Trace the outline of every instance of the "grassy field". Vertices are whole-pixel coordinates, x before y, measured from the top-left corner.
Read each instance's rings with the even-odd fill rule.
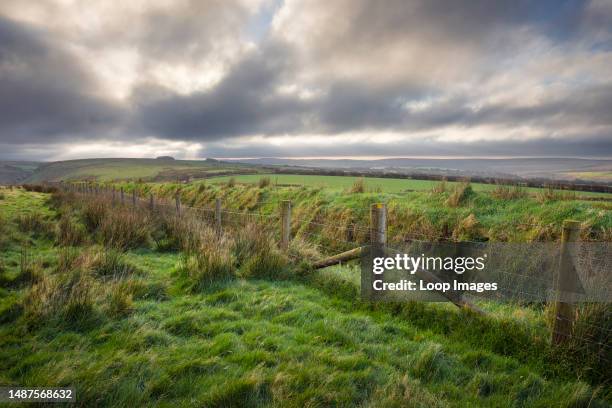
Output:
[[[360,406],[368,407],[519,406],[550,407],[609,406],[610,388],[576,378],[578,374],[564,365],[567,360],[551,358],[543,315],[527,309],[498,309],[486,320],[443,304],[368,307],[357,300],[352,268],[332,268],[304,277],[292,274],[289,264],[269,262],[277,256],[272,248],[254,270],[249,255],[240,262],[236,244],[238,237],[227,236],[219,245],[234,247],[230,273],[196,286],[211,268],[219,273],[221,259],[211,258],[194,270],[189,266],[194,255],[160,246],[161,240],[141,240],[131,233],[129,242],[116,239],[132,230],[116,229],[110,237],[106,232],[118,211],[101,215],[99,207],[54,200],[44,194],[4,190],[0,202],[3,234],[0,300],[0,383],[27,386],[75,386],[79,406],[122,406],[133,405],[226,407],[241,406]],[[23,246],[29,248],[29,261],[23,262]],[[118,242],[135,244],[115,249]]]
[[[252,174],[250,175],[224,176],[211,178],[211,182],[216,183],[226,183],[232,177],[239,183],[244,183],[257,184],[264,177],[268,177],[273,184],[286,185],[301,185],[335,191],[343,191],[351,188],[360,177],[340,176],[309,175],[273,174]],[[372,191],[379,190],[386,193],[399,193],[413,190],[416,191],[428,191],[438,185],[440,181],[367,177],[363,178],[366,188]],[[493,191],[498,187],[492,184],[472,183],[472,186],[475,191]],[[576,192],[576,195],[608,197],[612,198],[611,194],[604,193]],[[525,188],[524,190],[529,193],[536,193],[543,190],[539,188]],[[460,184],[457,182],[447,182],[450,187]]]
[[[280,201],[290,199],[293,203],[293,230],[300,234],[316,233],[323,236],[319,244],[333,245],[333,239],[342,238],[352,224],[366,228],[369,224],[369,207],[374,202],[386,202],[389,209],[388,220],[390,241],[400,241],[407,237],[434,239],[513,241],[520,242],[558,240],[563,221],[570,218],[580,221],[584,228],[584,239],[609,240],[612,235],[612,202],[585,201],[543,190],[539,194],[528,195],[523,192],[516,193],[511,189],[507,191],[477,191],[460,184],[454,185],[437,183],[430,190],[398,193],[380,192],[351,192],[346,189],[299,186],[287,187],[276,186],[270,177],[270,183],[262,187],[252,183],[229,185],[212,180],[200,181],[187,184],[159,183],[126,183],[120,184],[128,191],[136,189],[141,196],[146,197],[150,194],[171,199],[178,193],[185,205],[214,209],[215,198],[220,198],[226,209],[261,212],[267,214],[278,214]],[[309,222],[333,224],[334,228],[310,229]],[[252,178],[259,181],[263,178]]]
[[[174,180],[187,177],[202,177],[221,172],[229,172],[243,170],[246,166],[238,164],[221,164],[213,160],[191,160],[135,159],[84,159],[82,160],[61,161],[41,165],[25,182],[32,183],[47,181],[93,180],[100,181],[133,180],[141,179],[150,180],[158,178],[165,180]]]

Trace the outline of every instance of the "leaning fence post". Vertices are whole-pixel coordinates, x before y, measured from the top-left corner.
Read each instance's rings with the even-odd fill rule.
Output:
[[[286,251],[288,249],[291,237],[291,201],[289,200],[282,201],[281,226],[281,248]]]
[[[559,265],[556,278],[555,285],[556,294],[557,298],[554,305],[554,319],[552,331],[552,340],[553,344],[560,344],[568,340],[571,336],[572,329],[574,318],[574,307],[572,301],[574,299],[569,299],[576,289],[576,274],[572,258],[572,245],[579,240],[580,232],[580,224],[578,221],[564,220],[563,225]]]
[[[221,235],[222,229],[221,208],[221,200],[220,198],[216,198],[215,203],[215,217],[216,233],[219,237]]]
[[[176,196],[175,194],[175,199],[176,215],[179,216],[180,216],[181,212],[181,204],[179,192],[177,190]]]
[[[149,208],[151,211],[154,210],[154,198],[153,193],[150,193],[149,202]]]

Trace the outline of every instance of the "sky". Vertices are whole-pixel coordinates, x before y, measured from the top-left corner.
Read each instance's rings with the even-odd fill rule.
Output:
[[[57,160],[96,157],[154,157],[168,154],[177,158],[458,156],[499,157],[525,156],[612,157],[612,0],[573,1],[399,0],[2,0],[0,4],[0,160]]]

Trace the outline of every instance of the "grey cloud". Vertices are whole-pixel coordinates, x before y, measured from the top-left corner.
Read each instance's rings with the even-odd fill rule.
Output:
[[[139,123],[147,130],[166,138],[183,139],[212,140],[262,132],[273,134],[301,130],[303,116],[300,115],[308,110],[308,104],[291,97],[276,94],[275,89],[287,72],[290,61],[286,49],[276,45],[269,44],[264,51],[256,51],[246,57],[232,69],[219,85],[207,92],[197,92],[186,96],[150,89],[141,89],[136,92],[134,101],[139,111]],[[146,98],[153,93],[158,95],[150,99]]]
[[[589,136],[580,136],[573,139],[565,139],[543,138],[521,141],[506,140],[502,141],[481,141],[477,143],[443,142],[433,139],[409,140],[387,144],[383,144],[371,142],[363,142],[356,144],[338,144],[330,146],[314,146],[302,147],[298,150],[285,146],[251,145],[239,147],[213,143],[199,153],[201,157],[235,158],[240,157],[306,157],[379,156],[466,156],[485,157],[489,156],[534,157],[612,157],[612,145],[605,137]]]
[[[44,143],[77,136],[88,138],[93,134],[108,131],[117,124],[122,115],[118,108],[95,95],[96,87],[95,82],[72,56],[63,50],[60,46],[45,38],[45,33],[29,28],[5,18],[0,17],[0,139],[5,142],[17,140],[21,143],[38,142]]]

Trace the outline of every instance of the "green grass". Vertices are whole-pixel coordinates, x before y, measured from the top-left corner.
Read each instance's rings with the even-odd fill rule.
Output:
[[[213,177],[211,183],[225,183],[232,177],[239,183],[257,184],[263,177],[269,177],[273,184],[306,186],[310,187],[321,188],[331,191],[342,191],[350,189],[361,177],[343,176],[307,175],[275,174],[254,174],[250,175],[244,175]],[[367,190],[374,191],[379,190],[386,193],[400,193],[413,190],[416,191],[428,191],[438,185],[440,181],[426,180],[402,179],[366,177],[364,179]],[[478,192],[493,191],[497,186],[493,184],[472,183],[473,189]],[[593,197],[612,197],[612,195],[605,193],[576,192],[577,195]],[[528,193],[536,193],[543,190],[539,188],[524,188]],[[447,182],[448,186],[452,188],[458,182]],[[560,192],[563,190],[555,190]]]
[[[60,249],[49,239],[18,230],[15,219],[24,208],[42,212],[52,220],[56,215],[45,195],[14,190],[0,201],[0,213],[7,222],[9,250],[0,255],[6,265],[0,296],[0,384],[27,386],[74,386],[77,390],[78,406],[193,406],[220,407],[264,406],[461,407],[467,406],[602,407],[610,403],[610,387],[593,385],[577,378],[575,372],[549,360],[550,350],[542,338],[547,334],[542,314],[533,309],[488,305],[492,318],[484,320],[448,305],[410,304],[398,309],[395,305],[364,305],[355,298],[359,271],[353,267],[328,268],[302,280],[229,279],[212,283],[197,292],[186,291],[180,269],[181,255],[175,252],[159,253],[145,247],[125,252],[120,262],[134,265],[139,271],[124,281],[101,281],[108,285],[130,285],[129,305],[118,314],[103,301],[95,305],[89,317],[74,324],[51,318],[32,328],[19,308],[28,288],[11,284],[19,273],[18,252],[21,242],[28,241],[35,260],[41,260],[42,274],[54,278]],[[97,248],[77,247],[77,254]],[[253,190],[236,187],[241,196]]]
[[[42,165],[24,182],[29,183],[35,183],[43,181],[96,180],[100,182],[123,180],[135,180],[140,179],[151,180],[158,177],[168,180],[174,180],[178,177],[194,176],[201,177],[205,175],[242,169],[246,166],[238,164],[234,165],[221,164],[215,161],[199,160],[168,160],[146,159],[85,159],[55,162]]]
[[[477,189],[456,206],[448,204],[454,187],[448,186],[445,192],[434,194],[431,190],[395,193],[379,192],[350,193],[340,188],[297,186],[277,186],[272,177],[272,184],[263,188],[254,183],[240,184],[232,187],[209,180],[180,185],[170,183],[122,184],[127,190],[136,188],[144,197],[151,193],[171,200],[178,190],[184,205],[214,209],[215,199],[220,198],[224,209],[261,212],[265,214],[278,214],[280,201],[291,200],[293,204],[293,222],[292,227],[296,234],[313,234],[322,239],[319,243],[326,245],[339,238],[343,239],[347,228],[354,223],[366,228],[369,224],[369,207],[374,202],[386,202],[389,210],[388,220],[390,241],[401,240],[404,235],[427,238],[442,237],[467,240],[519,241],[555,240],[560,237],[561,226],[564,220],[570,218],[580,221],[585,229],[584,239],[607,240],[612,234],[612,203],[569,199],[545,199],[529,196],[512,199],[497,198],[489,192]],[[476,223],[469,231],[459,227],[462,222],[472,216]],[[337,226],[333,229],[307,223],[311,221]],[[401,181],[382,179],[386,181]]]

